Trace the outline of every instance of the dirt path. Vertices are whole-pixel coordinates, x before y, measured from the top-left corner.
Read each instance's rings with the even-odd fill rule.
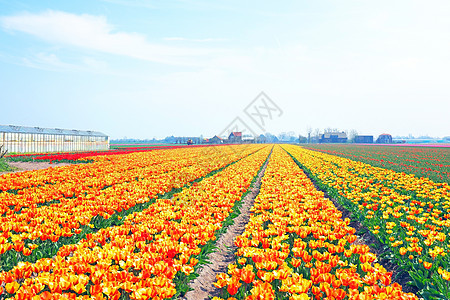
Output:
[[[208,255],[208,259],[211,263],[204,266],[199,269],[199,276],[189,285],[193,290],[190,291],[181,299],[186,300],[190,300],[209,299],[218,295],[219,290],[212,285],[216,280],[216,275],[223,272],[227,273],[227,266],[235,261],[235,256],[234,254],[237,248],[234,244],[235,238],[243,233],[250,217],[250,210],[253,206],[255,198],[259,193],[262,178],[264,174],[271,155],[269,157],[261,170],[257,176],[257,178],[249,192],[243,199],[243,203],[240,209],[240,214],[234,220],[234,224],[228,227],[227,231],[219,237],[216,243],[217,250],[214,252]]]
[[[38,170],[56,167],[63,166],[67,166],[72,164],[68,163],[55,163],[51,164],[48,162],[8,162],[8,165],[14,168],[14,171],[0,172],[0,176],[1,175],[8,173],[20,172],[34,170]]]

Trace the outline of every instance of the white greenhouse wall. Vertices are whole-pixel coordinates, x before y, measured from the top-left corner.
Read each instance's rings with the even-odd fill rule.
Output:
[[[82,151],[109,150],[109,138],[104,136],[94,136],[60,135],[31,133],[22,133],[0,132],[0,145],[4,145],[8,152],[25,153],[63,152]]]

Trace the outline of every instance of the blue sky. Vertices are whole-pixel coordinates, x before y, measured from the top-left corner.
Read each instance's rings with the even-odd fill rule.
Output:
[[[356,129],[361,134],[425,135],[440,136],[450,135],[450,87],[448,82],[450,66],[450,3],[446,1],[233,1],[174,1],[130,0],[80,1],[0,1],[0,78],[1,124],[98,130],[108,134],[112,137],[159,138],[169,135],[182,136],[212,136],[221,132],[235,117],[239,117],[258,134],[261,130],[242,111],[263,90],[282,110],[284,114],[266,122],[264,130],[274,133],[289,131],[305,135],[307,127],[322,128]]]

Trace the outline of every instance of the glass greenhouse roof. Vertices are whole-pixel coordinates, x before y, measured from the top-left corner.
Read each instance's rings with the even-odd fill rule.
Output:
[[[107,137],[107,135],[103,133],[95,131],[89,131],[73,130],[53,128],[29,127],[24,126],[8,125],[0,125],[0,132],[13,133],[39,134],[65,135],[82,136],[90,136],[103,137]]]

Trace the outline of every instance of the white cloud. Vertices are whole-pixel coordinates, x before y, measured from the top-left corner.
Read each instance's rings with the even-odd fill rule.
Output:
[[[148,61],[168,64],[193,66],[200,65],[210,56],[222,52],[222,50],[201,48],[174,47],[155,44],[149,42],[143,34],[115,31],[113,26],[107,22],[106,18],[102,16],[96,16],[84,14],[79,15],[58,11],[49,10],[39,14],[34,14],[26,13],[13,16],[0,17],[0,23],[3,28],[9,31],[16,31],[26,33],[51,43],[78,47],[117,55],[121,55]]]
[[[38,53],[26,56],[27,57],[9,57],[8,61],[19,65],[23,65],[32,68],[50,71],[63,72],[86,72],[106,74],[123,75],[111,70],[106,62],[92,57],[84,56],[77,59],[68,60],[64,59],[54,53],[38,52]]]
[[[41,52],[32,56],[20,59],[22,64],[28,67],[40,69],[56,71],[67,70],[82,70],[81,66],[77,64],[74,64],[61,61],[59,57],[52,53],[45,53]]]

